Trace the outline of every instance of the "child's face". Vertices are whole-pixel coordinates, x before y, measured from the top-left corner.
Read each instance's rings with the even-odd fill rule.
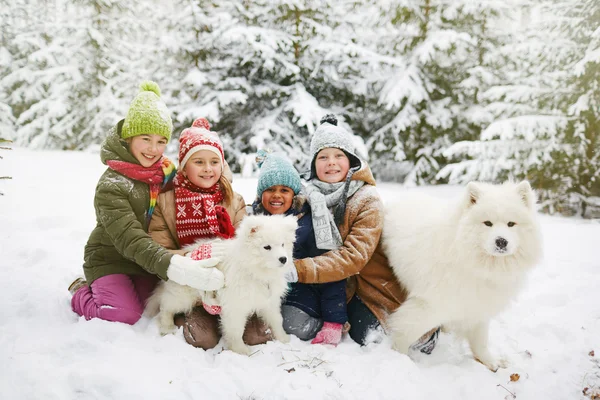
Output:
[[[189,180],[193,184],[201,188],[210,188],[218,182],[222,173],[221,159],[214,152],[207,150],[199,150],[191,156],[185,165],[183,173]]]
[[[281,185],[275,185],[264,190],[262,194],[261,202],[266,211],[267,211],[271,214],[282,214],[288,211],[291,207],[294,196],[293,190],[289,187]]]
[[[315,165],[317,177],[320,181],[331,183],[335,183],[343,181],[346,179],[350,166],[350,161],[346,155],[342,150],[335,148],[325,148],[318,153],[315,160]]]
[[[152,134],[141,135],[135,136],[127,140],[129,144],[129,149],[131,153],[139,162],[144,167],[150,167],[161,158],[166,148],[167,142],[166,138],[160,135]]]

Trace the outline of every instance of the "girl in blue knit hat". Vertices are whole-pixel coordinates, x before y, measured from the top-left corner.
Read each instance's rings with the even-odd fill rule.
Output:
[[[305,196],[299,193],[301,189],[301,180],[299,174],[289,161],[277,154],[268,154],[261,150],[258,154],[257,159],[260,169],[257,190],[257,197],[252,206],[254,214],[272,215],[276,214],[295,215],[298,219],[298,226],[293,253],[294,260],[320,256],[329,250],[317,247],[313,225],[313,220],[310,207]],[[342,327],[348,320],[346,309],[346,290],[345,279],[333,282],[309,284],[299,283],[291,283],[291,290],[285,300],[284,307],[296,307],[312,317],[314,325],[310,329],[318,329],[332,325]],[[323,343],[337,345],[341,339],[341,328],[339,334],[333,336],[322,334],[314,339],[312,343]],[[288,321],[284,320],[284,329],[293,331],[295,321]],[[327,332],[326,328],[320,332]]]

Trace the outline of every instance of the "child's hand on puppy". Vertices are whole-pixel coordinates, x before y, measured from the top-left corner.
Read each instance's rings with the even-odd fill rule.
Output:
[[[225,251],[225,246],[222,239],[217,239],[201,244],[199,247],[192,251],[189,255],[192,259],[197,260],[204,260],[213,258],[217,258],[221,259],[224,255]]]

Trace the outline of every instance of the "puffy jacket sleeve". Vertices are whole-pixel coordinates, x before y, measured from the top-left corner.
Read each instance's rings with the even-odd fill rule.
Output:
[[[166,193],[160,194],[148,228],[148,232],[152,239],[165,248],[171,250],[175,250],[179,248],[178,244],[174,239],[170,229],[169,228],[165,214],[169,210],[165,210],[165,206],[167,202]]]
[[[170,263],[172,254],[153,240],[144,229],[142,223],[138,220],[129,200],[130,188],[120,184],[105,182],[98,185],[96,196],[96,208],[99,219],[116,250],[124,257],[134,262],[149,272],[157,275],[164,280],[167,280],[166,272]]]
[[[376,192],[370,191],[347,205],[346,222],[341,228],[347,227],[348,233],[342,246],[338,249],[329,251],[319,256],[295,260],[295,265],[298,271],[299,283],[322,283],[339,281],[359,273],[373,256],[381,236],[383,217],[381,200]],[[357,192],[354,197],[361,192]]]
[[[237,228],[243,219],[247,214],[245,201],[241,195],[237,193],[234,193],[234,198],[230,207],[231,212],[230,216],[233,226]]]

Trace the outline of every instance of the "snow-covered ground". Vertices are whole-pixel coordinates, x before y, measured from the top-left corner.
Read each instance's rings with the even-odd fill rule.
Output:
[[[515,304],[491,323],[491,350],[506,355],[510,367],[493,373],[474,361],[465,344],[449,334],[442,334],[438,346],[430,356],[417,354],[413,360],[392,350],[389,340],[362,348],[346,337],[337,348],[311,345],[293,337],[289,345],[273,342],[255,347],[251,358],[217,348],[206,352],[187,345],[181,334],[161,338],[153,321],[144,318],[134,326],[97,320],[85,321],[71,311],[67,286],[81,271],[83,247],[94,225],[93,194],[97,180],[104,169],[96,153],[15,150],[2,152],[0,175],[13,175],[13,180],[0,182],[0,244],[0,399],[413,399],[513,399],[511,392],[518,399],[584,399],[583,389],[589,386],[588,393],[600,386],[600,262],[598,254],[600,222],[542,216],[545,259],[531,275],[529,284]],[[237,177],[232,186],[249,202],[254,197],[256,180]],[[380,184],[380,192],[385,200],[401,194],[405,189],[395,184]],[[444,197],[456,195],[460,189],[453,187],[414,188]],[[510,374],[519,374],[520,379],[511,383]]]

